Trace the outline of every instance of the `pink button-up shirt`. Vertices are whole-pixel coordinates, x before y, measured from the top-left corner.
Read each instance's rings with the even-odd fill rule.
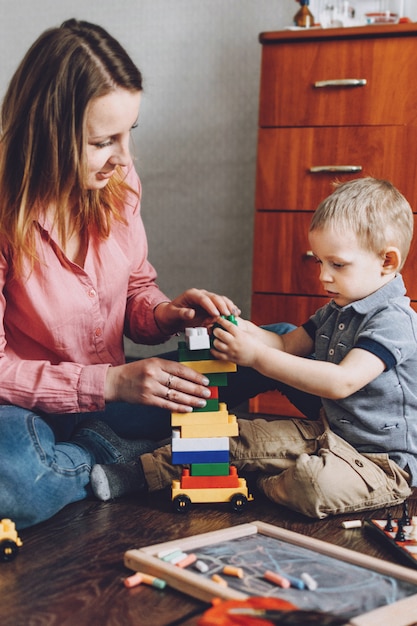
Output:
[[[140,211],[140,203],[137,196],[130,194],[125,206],[126,224],[113,221],[110,238],[100,241],[90,237],[84,268],[71,262],[52,238],[46,222],[38,225],[36,240],[38,260],[26,279],[13,278],[9,254],[0,250],[0,307],[3,324],[0,330],[0,404],[10,404],[51,413],[63,413],[95,411],[104,409],[104,389],[107,367],[124,363],[123,334],[140,343],[159,343],[166,339],[156,325],[153,312],[156,305],[169,299],[159,289],[155,282],[157,274],[147,258],[148,246]],[[137,173],[131,168],[125,180],[134,190],[141,191]]]

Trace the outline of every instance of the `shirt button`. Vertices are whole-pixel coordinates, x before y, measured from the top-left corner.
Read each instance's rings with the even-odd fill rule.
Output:
[[[96,337],[100,337],[102,334],[102,329],[100,328],[96,328],[95,331],[95,335]]]
[[[96,292],[95,289],[91,288],[88,293],[89,297],[94,298],[96,296]]]
[[[329,355],[332,356],[334,355],[334,349],[329,349]]]
[[[358,459],[357,460],[356,458],[355,463],[358,467],[363,467],[364,465],[362,461]]]
[[[345,326],[345,324],[344,323],[340,323],[338,326],[339,330],[344,330]]]

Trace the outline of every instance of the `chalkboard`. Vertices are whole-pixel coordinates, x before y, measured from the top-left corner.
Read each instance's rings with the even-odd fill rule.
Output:
[[[343,616],[353,624],[363,626],[394,622],[396,626],[407,626],[415,621],[417,614],[417,572],[309,537],[261,522],[254,522],[214,532],[125,552],[125,564],[132,569],[149,573],[165,579],[169,585],[198,598],[209,601],[214,597],[226,599],[244,599],[251,596],[282,598],[305,610],[319,610]],[[156,556],[162,549],[179,548],[184,551],[193,553],[209,567],[208,572],[201,574],[190,568],[184,571],[174,565],[162,561]],[[263,576],[266,569],[298,580],[305,571],[317,582],[317,589],[313,590],[292,588],[284,589],[265,580]],[[243,579],[222,574],[225,565],[233,565],[243,569]],[[228,587],[224,588],[210,579],[213,574],[218,574],[227,579]]]

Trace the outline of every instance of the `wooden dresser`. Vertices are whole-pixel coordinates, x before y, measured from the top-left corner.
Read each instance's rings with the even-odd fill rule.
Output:
[[[327,300],[320,288],[317,269],[309,248],[307,235],[312,213],[322,199],[331,193],[333,181],[346,181],[356,177],[371,176],[388,179],[396,185],[417,213],[417,23],[391,26],[373,26],[338,29],[268,32],[261,34],[262,58],[260,93],[252,297],[252,318],[258,325],[285,320],[298,325]],[[251,411],[285,415],[298,415],[296,411],[279,393],[267,393],[251,401]],[[417,310],[417,244],[415,242],[403,272],[409,295]]]

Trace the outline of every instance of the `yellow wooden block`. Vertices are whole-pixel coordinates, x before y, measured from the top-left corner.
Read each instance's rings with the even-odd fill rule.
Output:
[[[177,413],[175,412],[171,413],[171,426],[179,426],[191,424],[227,424],[229,415],[226,403],[219,403],[219,411],[207,411],[187,413]]]
[[[233,372],[237,371],[237,364],[228,361],[212,360],[203,360],[201,361],[184,361],[180,364],[187,366],[196,371],[200,373],[214,373],[229,372]]]
[[[224,424],[187,424],[181,426],[181,439],[192,438],[197,438],[202,437],[206,438],[211,437],[231,437],[238,436],[239,432],[236,416],[230,414],[228,417],[228,423]]]

